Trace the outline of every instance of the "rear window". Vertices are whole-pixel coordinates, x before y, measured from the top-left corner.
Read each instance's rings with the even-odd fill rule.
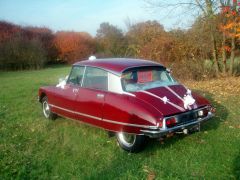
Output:
[[[171,85],[178,84],[177,82],[165,68],[161,67],[147,67],[143,68],[135,68],[131,70],[131,69],[127,71],[122,74],[122,84],[123,90],[127,91],[128,92],[133,92],[137,91],[150,89],[163,86],[167,86]]]

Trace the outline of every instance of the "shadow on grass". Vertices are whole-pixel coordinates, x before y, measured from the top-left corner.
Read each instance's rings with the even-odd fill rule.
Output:
[[[218,102],[214,99],[213,98],[213,94],[210,93],[205,91],[196,90],[194,91],[208,99],[210,103],[211,103],[214,108],[216,108],[216,112],[214,118],[212,118],[209,122],[205,123],[202,127],[202,130],[206,130],[206,131],[214,129],[217,129],[219,127],[220,123],[224,122],[227,118],[229,113],[226,107],[222,104]]]
[[[227,118],[228,114],[229,114],[227,108],[213,99],[213,95],[211,93],[203,91],[195,90],[194,91],[208,99],[209,101],[213,106],[216,110],[215,116],[213,118],[206,122],[201,125],[201,131],[208,131],[215,130],[219,127],[220,123],[224,122]],[[184,139],[187,136],[183,134],[176,134],[172,137],[164,139],[164,142],[162,143],[158,143],[160,142],[155,140],[157,139],[150,139],[150,140],[147,147],[145,151],[152,151],[156,150],[160,148],[167,148],[175,143],[180,140]]]
[[[149,142],[144,150],[138,154],[130,154],[124,153],[124,152],[117,155],[112,161],[112,162],[103,169],[96,174],[92,175],[93,176],[89,178],[104,177],[108,176],[108,174],[113,174],[108,171],[114,171],[119,177],[123,172],[123,174],[132,169],[139,169],[143,168],[143,164],[142,163],[141,158],[150,156],[154,155],[156,151],[160,149],[164,149],[169,148],[173,145],[180,140],[180,141],[186,137],[186,135],[181,134],[177,134],[173,136],[165,139],[164,138],[164,142],[154,139],[149,139]],[[207,92],[203,91],[196,91],[200,94],[207,98],[211,103],[217,110],[214,118],[213,118],[209,121],[203,124],[202,128],[200,129],[203,131],[209,131],[214,130],[218,128],[221,122],[223,122],[227,119],[228,113],[228,111],[225,106],[217,102],[213,99],[213,95]],[[239,173],[240,165],[240,156],[239,156],[235,163],[236,163],[235,167],[236,167],[235,173],[237,178],[239,178],[240,171]],[[143,177],[147,175],[144,173],[141,175]],[[132,163],[130,163],[134,161],[136,162]]]
[[[240,179],[240,150],[234,162],[233,163],[233,168],[234,166],[233,173],[234,174],[236,179]]]
[[[240,179],[240,150],[238,154],[238,155],[235,160],[233,165],[234,167],[233,173],[234,173],[236,179]]]

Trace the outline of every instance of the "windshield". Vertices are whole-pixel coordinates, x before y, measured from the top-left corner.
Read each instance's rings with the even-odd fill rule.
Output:
[[[129,70],[122,75],[122,82],[123,90],[129,92],[134,92],[142,90],[146,90],[158,87],[173,85],[178,84],[176,80],[174,80],[172,76],[170,74],[165,68],[161,67],[147,67],[143,68],[134,68],[136,69]]]

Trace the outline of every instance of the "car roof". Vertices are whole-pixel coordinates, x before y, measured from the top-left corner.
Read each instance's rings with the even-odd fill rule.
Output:
[[[131,68],[140,67],[144,67],[155,66],[164,67],[164,66],[158,63],[152,61],[139,59],[125,58],[104,58],[106,59],[102,59],[88,60],[76,62],[74,65],[89,66],[101,68],[111,72],[115,74],[120,75],[126,70]]]

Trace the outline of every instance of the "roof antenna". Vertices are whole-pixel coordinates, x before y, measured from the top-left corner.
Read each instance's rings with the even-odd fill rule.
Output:
[[[94,57],[93,55],[89,57],[88,60],[96,60],[97,59],[95,55]]]

